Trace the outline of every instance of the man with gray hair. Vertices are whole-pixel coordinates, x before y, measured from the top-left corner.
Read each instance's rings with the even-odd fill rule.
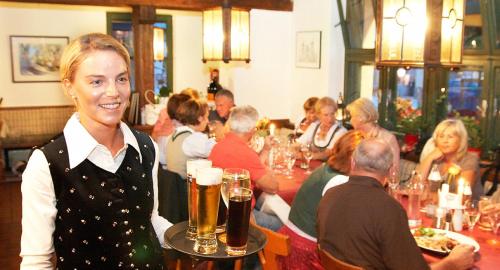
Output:
[[[232,108],[227,124],[229,131],[222,140],[217,143],[212,150],[208,158],[211,160],[214,167],[227,168],[241,168],[249,170],[252,189],[255,188],[267,193],[273,194],[277,192],[279,187],[279,183],[274,178],[271,171],[266,168],[262,161],[267,156],[269,149],[267,144],[259,154],[249,147],[249,143],[256,131],[255,127],[259,117],[258,113],[255,108],[248,106],[240,106]],[[283,225],[277,216],[267,214],[257,210],[253,210],[258,225],[277,231]],[[252,201],[252,207],[255,206],[255,199],[259,194],[254,194]]]
[[[317,215],[318,233],[318,242],[321,248],[342,261],[368,269],[452,269],[456,270],[467,269],[473,266],[473,247],[464,245],[457,245],[447,257],[436,263],[428,265],[424,259],[408,227],[408,219],[404,208],[393,198],[384,191],[385,180],[391,168],[393,159],[390,147],[383,141],[375,139],[367,139],[360,143],[354,152],[351,163],[351,174],[347,183],[340,185],[329,190],[320,202]]]

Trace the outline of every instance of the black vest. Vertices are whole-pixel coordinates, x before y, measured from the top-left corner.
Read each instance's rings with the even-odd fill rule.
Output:
[[[148,135],[132,130],[141,149],[142,165],[138,153],[132,146],[128,147],[123,161],[116,173],[109,172],[98,167],[87,159],[74,168],[70,170],[66,142],[63,134],[40,149],[47,159],[55,190],[57,214],[53,238],[57,259],[57,269],[163,269],[162,250],[151,222],[151,217],[154,201],[152,171],[155,155],[153,144]]]

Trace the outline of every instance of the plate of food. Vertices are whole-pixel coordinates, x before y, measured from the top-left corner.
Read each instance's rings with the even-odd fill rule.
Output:
[[[474,252],[478,252],[480,248],[479,244],[473,239],[464,235],[454,232],[443,230],[431,228],[427,228],[421,227],[422,228],[412,229],[411,231],[416,241],[418,246],[423,249],[438,253],[444,255],[450,253],[455,246],[459,244],[463,244],[470,245],[474,247]]]

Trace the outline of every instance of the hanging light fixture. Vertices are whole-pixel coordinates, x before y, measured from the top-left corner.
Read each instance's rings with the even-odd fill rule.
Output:
[[[158,27],[154,27],[153,30],[153,42],[154,60],[157,61],[163,61],[165,57],[165,50],[164,33],[164,29]]]
[[[464,8],[464,0],[384,0],[378,1],[377,16],[376,62],[378,66],[404,66],[443,65],[457,65],[461,63],[462,57],[462,47]]]
[[[220,7],[203,11],[203,62],[212,61],[218,61],[223,60],[226,64],[230,61],[246,61],[247,63],[251,60],[249,56],[250,50],[249,44],[250,38],[249,39],[250,16],[248,10],[232,8],[227,0]]]

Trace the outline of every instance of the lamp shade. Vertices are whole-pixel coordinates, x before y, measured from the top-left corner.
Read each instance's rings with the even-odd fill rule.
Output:
[[[377,2],[377,26],[376,61],[378,66],[402,66],[445,65],[455,65],[461,63],[462,53],[463,20],[464,4],[463,0],[383,0]]]
[[[441,63],[445,65],[450,65],[459,64],[462,62],[463,40],[464,18],[464,0],[444,0],[443,3],[441,30]]]
[[[164,60],[165,56],[165,53],[164,30],[160,28],[155,27],[153,30],[153,36],[154,34],[153,42],[154,60],[156,61],[160,61]]]
[[[222,61],[226,62],[233,61],[244,61],[249,62],[250,42],[249,36],[250,18],[249,12],[245,10],[230,8],[216,8],[203,11],[203,61]]]

